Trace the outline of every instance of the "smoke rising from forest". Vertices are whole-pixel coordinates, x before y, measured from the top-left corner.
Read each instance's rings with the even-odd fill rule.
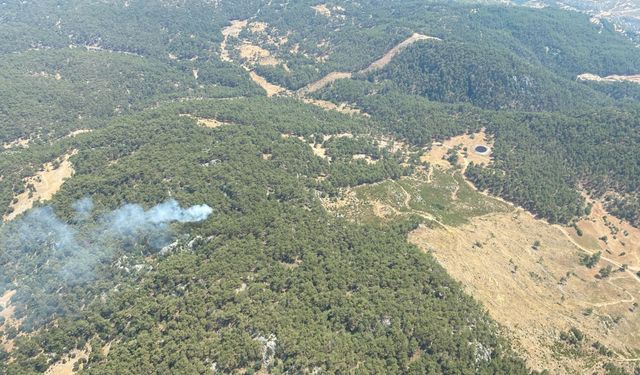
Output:
[[[173,199],[146,210],[138,204],[127,204],[109,213],[97,216],[94,220],[88,220],[92,217],[94,204],[91,198],[84,198],[72,204],[75,211],[74,224],[69,224],[60,219],[50,207],[35,208],[16,220],[0,228],[0,275],[6,284],[17,276],[27,274],[34,280],[49,284],[53,281],[60,286],[68,286],[93,280],[98,263],[111,262],[117,251],[160,249],[172,240],[173,234],[169,224],[173,222],[188,223],[203,221],[211,215],[213,209],[205,204],[183,208]],[[0,290],[5,288],[0,283]]]

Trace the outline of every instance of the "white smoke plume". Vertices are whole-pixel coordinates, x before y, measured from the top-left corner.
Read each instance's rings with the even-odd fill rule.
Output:
[[[34,208],[15,220],[0,226],[0,295],[11,288],[17,291],[11,302],[20,306],[28,306],[21,328],[29,331],[69,311],[69,303],[64,299],[73,296],[77,288],[95,279],[102,269],[113,269],[115,257],[128,258],[125,254],[156,251],[173,241],[172,222],[191,223],[206,220],[214,212],[209,206],[203,205],[183,208],[173,199],[147,210],[138,205],[128,204],[108,214],[95,215],[93,201],[88,197],[73,203],[75,214],[71,223],[66,223],[57,216],[51,207]]]
[[[98,263],[111,261],[115,251],[138,246],[144,246],[157,250],[166,245],[173,239],[169,224],[174,222],[191,223],[206,220],[214,210],[206,204],[183,208],[174,200],[167,201],[147,210],[136,204],[127,204],[112,212],[101,216],[94,222],[87,220],[91,217],[94,205],[90,198],[84,198],[74,203],[75,217],[75,225],[64,223],[50,207],[32,209],[20,218],[0,228],[0,279],[13,280],[29,274],[33,278],[42,278],[42,283],[52,278],[58,278],[63,284],[70,285],[90,281],[94,276],[94,270]]]
[[[203,221],[213,212],[212,208],[206,205],[202,205],[194,206],[184,209],[180,207],[177,201],[170,200],[145,211],[140,205],[130,204],[121,207],[105,217],[106,221],[111,228],[121,233],[130,233],[154,227],[162,226],[168,223],[173,222],[187,223]]]
[[[94,206],[92,199],[88,197],[85,197],[75,202],[72,206],[76,212],[75,219],[77,222],[87,220],[90,216],[93,210]]]

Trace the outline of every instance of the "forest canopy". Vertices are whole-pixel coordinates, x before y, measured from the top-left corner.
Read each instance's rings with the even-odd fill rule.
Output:
[[[197,373],[532,374],[487,312],[450,277],[432,255],[408,243],[407,233],[430,223],[424,216],[406,215],[397,220],[357,222],[325,208],[359,187],[395,183],[431,166],[420,158],[437,142],[483,131],[493,145],[490,165],[471,164],[448,177],[470,182],[479,190],[503,198],[552,223],[570,224],[589,210],[584,195],[602,199],[610,213],[640,227],[640,92],[634,83],[579,82],[577,74],[638,74],[640,54],[632,41],[606,21],[596,24],[586,15],[561,10],[434,1],[261,1],[88,0],[23,2],[11,0],[0,4],[0,213],[0,295],[8,299],[0,321],[0,374],[36,374],[74,357],[75,370],[87,374],[158,373],[192,374]],[[60,167],[64,156],[70,173],[53,196],[40,201],[34,185],[43,182],[43,173]],[[365,69],[412,34],[432,37],[406,46],[379,68]],[[302,89],[334,71],[345,76],[308,95]],[[23,198],[34,206],[13,217]],[[282,85],[275,95],[269,85]]]

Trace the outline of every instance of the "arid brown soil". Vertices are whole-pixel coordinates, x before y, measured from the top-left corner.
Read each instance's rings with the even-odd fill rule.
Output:
[[[469,293],[483,303],[492,317],[502,325],[530,366],[536,369],[547,369],[555,374],[588,373],[598,361],[609,360],[622,363],[636,356],[626,348],[640,348],[640,320],[633,304],[640,293],[640,285],[629,273],[617,272],[608,279],[596,279],[597,269],[589,269],[579,264],[581,252],[560,229],[534,218],[529,214],[518,209],[511,213],[493,214],[472,219],[471,223],[460,227],[422,227],[411,233],[408,240],[426,251],[430,251],[455,279],[461,282]],[[558,354],[557,344],[560,332],[576,327],[586,334],[589,343],[599,341],[617,353],[610,359],[599,358],[593,352],[578,358]],[[541,245],[534,249],[534,241],[540,241]]]
[[[317,81],[313,82],[297,91],[301,95],[307,95],[321,89],[338,80],[343,79],[350,78],[352,75],[352,73],[346,72],[332,72]]]
[[[640,229],[632,226],[630,224],[611,215],[606,211],[600,201],[591,199],[587,197],[588,201],[593,205],[591,212],[587,217],[583,218],[576,223],[576,227],[580,230],[582,235],[579,235],[577,230],[572,227],[563,228],[573,241],[586,252],[593,252],[600,251],[602,255],[603,259],[608,259],[610,263],[619,267],[626,265],[629,270],[633,272],[640,272]]]
[[[250,75],[252,80],[264,89],[269,97],[283,93],[287,91],[286,89],[277,85],[273,84],[269,82],[263,77],[252,71],[251,70]]]
[[[261,47],[246,42],[241,44],[239,48],[240,52],[240,57],[245,61],[253,64],[274,66],[278,65],[282,63],[282,61],[272,56],[269,51]]]
[[[231,21],[231,25],[226,27],[222,29],[223,39],[220,45],[220,56],[223,61],[231,61],[227,48],[228,37],[238,37],[243,29],[247,26],[247,20],[235,20]]]
[[[232,125],[231,123],[219,121],[220,120],[209,118],[202,118],[193,116],[189,114],[182,114],[179,116],[183,117],[187,117],[192,118],[196,120],[198,125],[210,128],[219,128],[217,127],[228,125]]]
[[[10,299],[16,294],[16,290],[7,290],[0,298],[0,307],[2,307],[2,311],[0,311],[0,317],[4,318],[4,323],[0,325],[0,330],[5,331],[7,327],[11,327],[20,328],[21,321],[14,319],[15,306],[11,306]],[[14,344],[14,340],[5,338],[4,336],[0,344],[5,351],[10,352],[13,350]]]
[[[69,158],[74,155],[78,151],[74,150],[59,158],[59,166],[55,169],[53,163],[48,163],[43,166],[42,171],[38,172],[36,175],[25,180],[26,191],[16,196],[10,207],[13,207],[13,212],[3,217],[3,221],[9,221],[31,208],[35,202],[50,200],[55,193],[60,189],[64,182],[74,174],[74,170]],[[32,191],[29,190],[28,186],[32,186]]]
[[[328,8],[326,4],[319,4],[312,7],[316,12],[326,17],[331,17],[331,12],[329,8]]]
[[[21,138],[19,139],[18,139],[8,143],[4,143],[3,146],[4,149],[21,148],[28,148],[30,140]]]
[[[491,149],[493,146],[493,141],[488,138],[483,128],[480,132],[472,134],[467,134],[454,137],[442,142],[435,142],[431,145],[430,150],[421,157],[421,161],[430,163],[432,165],[446,169],[452,166],[445,158],[448,151],[457,147],[459,148],[458,153],[458,163],[464,170],[470,162],[482,165],[487,165],[491,163]],[[486,153],[480,154],[474,151],[476,145],[485,145],[490,150]]]
[[[71,351],[71,353],[58,362],[52,365],[46,370],[45,375],[71,375],[75,373],[73,370],[75,364],[82,359],[88,359],[91,352],[91,347],[88,343],[83,350],[79,350],[75,349]]]
[[[78,129],[76,130],[75,130],[66,135],[65,137],[70,138],[76,137],[78,135],[86,133],[89,133],[93,131],[92,129]]]

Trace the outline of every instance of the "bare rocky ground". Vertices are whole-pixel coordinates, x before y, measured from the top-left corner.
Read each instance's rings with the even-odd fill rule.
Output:
[[[56,159],[56,161],[45,164],[37,174],[25,180],[25,186],[26,190],[22,193],[15,196],[13,201],[10,207],[14,209],[11,213],[3,217],[3,221],[9,221],[31,208],[35,202],[50,200],[55,193],[60,189],[65,180],[73,176],[74,172],[73,165],[68,159],[78,151],[74,150]]]

